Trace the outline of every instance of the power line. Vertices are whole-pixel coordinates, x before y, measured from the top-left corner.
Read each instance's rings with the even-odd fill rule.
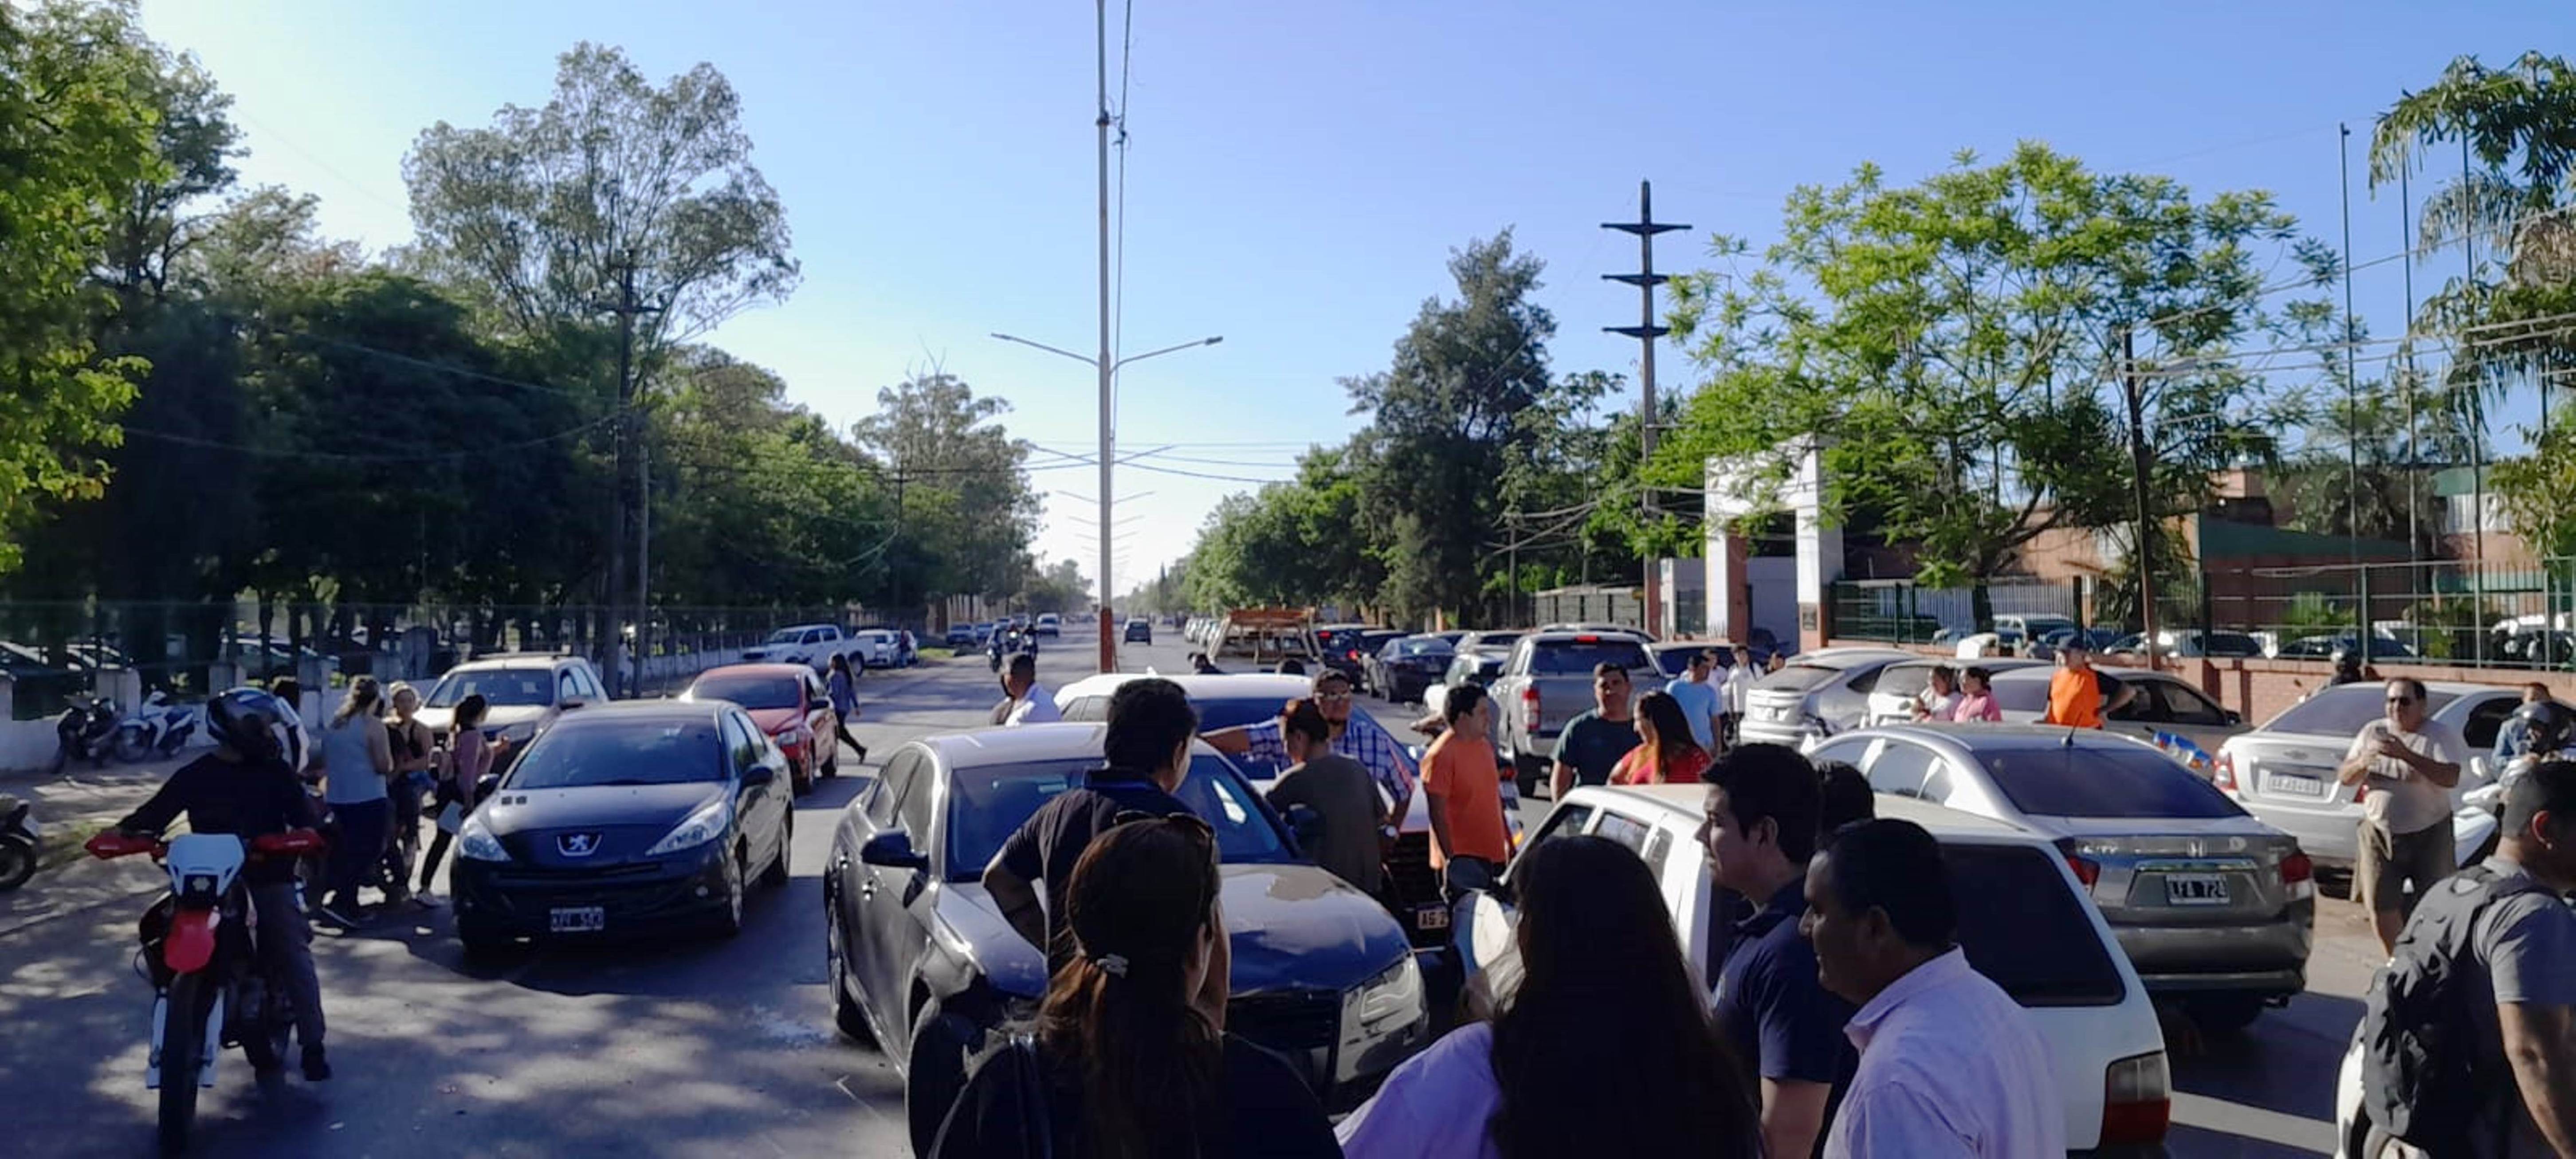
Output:
[[[367,453],[264,447],[230,443],[173,432],[125,426],[119,428],[124,435],[202,449],[226,451],[260,457],[316,459],[355,463],[410,463],[473,459],[512,453],[578,436],[618,420],[623,412],[613,412],[562,431],[522,441],[458,451],[395,453]]]

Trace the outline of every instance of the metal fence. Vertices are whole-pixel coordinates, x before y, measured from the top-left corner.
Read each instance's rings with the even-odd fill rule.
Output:
[[[610,673],[613,640],[642,638],[644,653],[629,672],[647,681],[674,676],[691,657],[748,647],[784,624],[895,622],[849,608],[657,608],[641,634],[603,609],[586,606],[485,606],[214,602],[0,601],[0,676],[10,680],[13,719],[49,717],[79,698],[161,690],[182,701],[202,698],[216,683],[265,682],[283,676],[337,686],[358,675],[426,682],[461,661],[505,651],[581,654]]]
[[[1971,589],[1931,589],[1902,580],[1840,581],[1829,586],[1834,636],[1838,638],[1914,644],[1942,642],[1989,627],[1992,621],[1981,623],[1974,611],[1976,593]],[[2049,616],[2080,620],[2081,602],[2075,585],[2033,580],[1999,580],[1987,586],[1992,615]]]

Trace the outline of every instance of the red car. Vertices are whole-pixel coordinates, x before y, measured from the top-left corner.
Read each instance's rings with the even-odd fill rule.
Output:
[[[680,699],[696,701],[727,700],[746,710],[755,725],[764,730],[789,757],[793,788],[799,795],[811,789],[817,777],[838,776],[838,718],[830,702],[824,682],[807,665],[792,663],[753,663],[717,667],[700,674]]]

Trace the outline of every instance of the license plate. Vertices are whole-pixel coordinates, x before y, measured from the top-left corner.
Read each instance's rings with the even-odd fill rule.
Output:
[[[2168,904],[2179,906],[2211,906],[2228,904],[2230,900],[2227,879],[2221,874],[2168,874],[2165,879]]]
[[[1417,929],[1426,930],[1444,930],[1449,928],[1451,915],[1447,905],[1436,903],[1422,903],[1415,908],[1415,921]]]
[[[2326,796],[2326,782],[2321,778],[2302,775],[2275,772],[2266,774],[2264,783],[2267,790],[2278,795],[2322,799]]]
[[[550,909],[550,928],[552,932],[597,932],[604,929],[604,907],[563,907]]]

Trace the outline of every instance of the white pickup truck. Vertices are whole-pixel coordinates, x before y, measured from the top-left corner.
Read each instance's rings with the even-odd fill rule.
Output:
[[[855,672],[865,659],[863,642],[833,623],[786,626],[775,631],[761,644],[746,650],[741,660],[746,663],[803,663],[820,673],[828,670],[831,658],[836,655],[848,656]]]
[[[1496,703],[1498,746],[1522,797],[1534,797],[1539,786],[1547,783],[1559,734],[1573,718],[1596,707],[1592,684],[1596,666],[1606,662],[1626,668],[1639,691],[1661,686],[1663,679],[1642,637],[1622,631],[1541,631],[1519,638],[1488,691]]]

